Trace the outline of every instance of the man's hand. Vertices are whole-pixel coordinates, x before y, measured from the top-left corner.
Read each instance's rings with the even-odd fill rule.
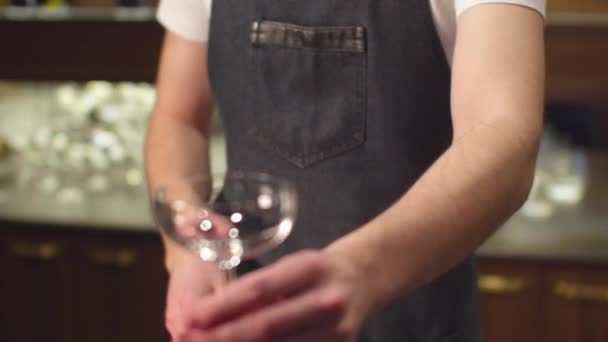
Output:
[[[226,277],[214,263],[202,262],[195,254],[176,246],[170,241],[165,241],[167,247],[171,247],[171,256],[168,260],[167,266],[170,274],[170,281],[167,295],[166,326],[172,337],[174,342],[199,341],[201,333],[195,326],[197,312],[196,309],[208,296],[212,295],[226,283]],[[194,238],[199,235],[209,238],[226,238],[229,230],[233,225],[226,217],[208,211],[201,206],[191,205],[185,202],[175,204],[178,217],[175,229],[179,236],[185,238]],[[208,228],[207,232],[202,231],[204,227]]]
[[[238,279],[224,288],[198,302],[193,325],[205,332],[197,337],[202,341],[270,341],[293,342],[323,341],[342,342],[354,341],[362,323],[370,311],[372,301],[365,285],[366,275],[349,260],[333,252],[304,251],[286,257],[274,264]]]
[[[157,81],[157,94],[155,107],[150,119],[146,136],[145,160],[148,189],[153,190],[195,174],[209,174],[209,127],[213,104],[210,86],[207,75],[207,44],[191,41],[171,32],[166,32],[161,55]],[[193,308],[205,297],[217,290],[223,280],[223,276],[213,264],[205,264],[193,254],[179,247],[167,237],[163,235],[165,250],[165,264],[170,274],[166,313],[166,325],[174,341],[181,342],[194,339],[197,332],[191,326]],[[176,193],[167,196],[174,199],[191,200],[186,194],[172,188]],[[195,199],[205,198],[196,193]],[[182,225],[178,229],[186,227]]]
[[[200,334],[194,326],[196,310],[205,299],[217,291],[225,282],[223,275],[214,264],[201,262],[195,255],[183,250],[184,255],[180,253],[180,258],[174,263],[170,273],[169,286],[167,296],[167,303],[165,317],[166,326],[174,342],[196,341]]]

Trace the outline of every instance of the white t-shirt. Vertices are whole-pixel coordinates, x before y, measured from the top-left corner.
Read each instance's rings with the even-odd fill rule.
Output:
[[[161,0],[157,14],[158,21],[168,30],[190,40],[203,42],[207,41],[209,32],[209,20],[211,12],[211,0]],[[452,58],[456,33],[457,19],[464,11],[476,5],[487,3],[504,3],[528,7],[545,15],[546,0],[430,0],[436,27],[447,57],[450,62]]]

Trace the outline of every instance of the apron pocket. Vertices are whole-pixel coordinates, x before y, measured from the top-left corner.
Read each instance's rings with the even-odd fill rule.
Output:
[[[264,145],[299,167],[303,168],[352,149],[362,144],[365,139],[366,111],[366,49],[365,30],[362,26],[310,27],[270,21],[257,21],[252,24],[251,38],[254,73],[254,93],[261,95],[253,99],[254,121],[250,132]]]

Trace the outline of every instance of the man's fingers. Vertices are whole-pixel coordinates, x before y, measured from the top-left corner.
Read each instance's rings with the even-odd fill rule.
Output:
[[[209,327],[257,308],[268,303],[275,302],[281,298],[286,298],[315,285],[324,272],[320,257],[317,252],[301,252],[296,254],[289,256],[270,266],[251,273],[227,285],[226,287],[204,301],[198,307],[198,324],[202,327]]]
[[[228,342],[226,341],[219,341],[211,338],[206,332],[193,330],[186,333],[181,334],[173,336],[171,342]]]
[[[322,289],[324,290],[311,291],[276,304],[266,307],[233,322],[229,322],[216,328],[213,334],[221,340],[230,341],[240,341],[245,339],[253,341],[265,341],[297,335],[304,331],[317,329],[322,326],[337,325],[342,316],[346,302],[346,297],[337,289]]]
[[[316,329],[303,332],[297,335],[269,340],[268,342],[330,342],[343,342],[343,340],[333,331],[333,327],[329,326],[325,326],[323,327],[319,327]]]
[[[312,291],[298,297],[269,308],[264,311],[260,312],[259,317],[253,317],[254,320],[258,320],[267,333],[267,339],[278,339],[283,340],[283,338],[300,334],[305,331],[314,330],[319,330],[319,327],[326,327],[335,326],[341,318],[347,301],[343,295],[337,291]]]

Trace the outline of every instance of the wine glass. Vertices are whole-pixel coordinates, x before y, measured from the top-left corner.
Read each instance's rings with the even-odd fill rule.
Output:
[[[244,260],[256,258],[269,251],[284,241],[291,232],[297,214],[297,193],[292,183],[283,178],[265,173],[232,171],[217,178],[204,174],[174,179],[163,184],[152,192],[152,213],[156,222],[165,235],[183,247],[199,256],[203,261],[215,263],[224,273],[229,281],[236,276],[236,267]]]

